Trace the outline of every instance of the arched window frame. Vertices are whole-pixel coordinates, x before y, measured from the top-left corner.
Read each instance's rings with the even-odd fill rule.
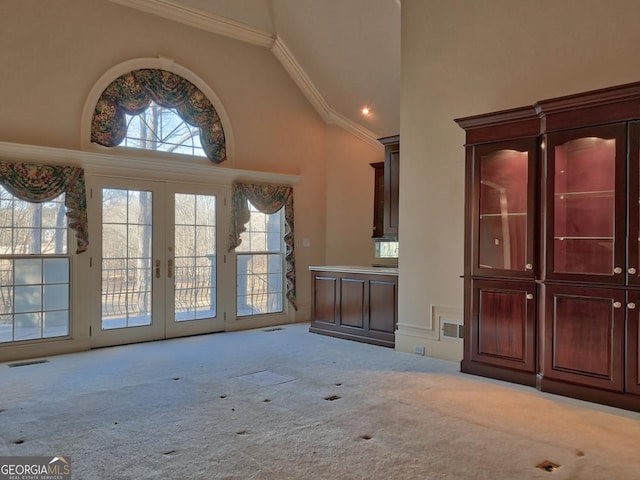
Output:
[[[104,73],[94,85],[86,99],[81,119],[81,146],[83,150],[95,152],[121,155],[128,147],[105,147],[91,142],[91,129],[93,116],[96,105],[105,89],[115,80],[128,72],[144,69],[154,69],[165,70],[181,77],[193,84],[211,102],[217,113],[224,132],[226,148],[226,156],[225,167],[233,167],[235,147],[234,137],[228,115],[222,103],[213,90],[198,76],[188,69],[167,58],[160,57],[158,58],[144,58],[129,60],[113,67]],[[169,158],[175,154],[160,152],[150,152],[143,150],[136,150],[142,156],[151,154],[157,157]]]

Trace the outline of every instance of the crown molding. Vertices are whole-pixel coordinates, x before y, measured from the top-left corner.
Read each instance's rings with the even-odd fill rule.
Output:
[[[378,140],[379,135],[376,134],[357,123],[350,120],[339,113],[331,109],[330,112],[330,119],[328,123],[332,123],[345,130],[364,141],[377,150],[384,151],[384,147]]]
[[[185,24],[189,26],[225,36],[254,45],[269,48],[273,55],[279,60],[283,67],[317,112],[326,123],[336,125],[359,138],[375,148],[384,149],[377,140],[378,135],[365,128],[340,114],[331,108],[280,36],[270,34],[235,21],[182,5],[172,0],[110,0],[111,2],[156,15]]]
[[[331,108],[317,89],[309,77],[296,60],[293,54],[284,42],[281,37],[277,36],[270,50],[280,62],[284,68],[293,80],[323,119],[329,124],[331,120]]]
[[[330,107],[296,59],[281,37],[277,36],[271,50],[275,57],[280,61],[284,68],[309,101],[326,123],[330,124],[334,124],[359,138],[375,148],[381,150],[385,149],[377,140],[378,135],[345,117]]]
[[[110,0],[111,2],[160,16],[164,18],[179,22],[195,28],[218,34],[258,46],[270,48],[274,41],[274,36],[268,33],[233,20],[205,12],[201,10],[185,6],[171,0]]]

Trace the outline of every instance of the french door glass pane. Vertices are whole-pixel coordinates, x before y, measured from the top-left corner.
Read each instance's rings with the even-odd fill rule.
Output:
[[[527,219],[528,151],[501,150],[482,157],[480,161],[479,250],[478,260],[480,268],[492,268],[510,270],[525,270],[527,254]]]
[[[152,217],[153,201],[152,192],[122,189],[112,189],[104,188],[103,192],[102,271],[102,328],[107,329],[151,325],[152,275],[153,271],[152,258]]]
[[[175,247],[174,284],[175,292],[174,296],[175,314],[174,318],[176,322],[216,317],[216,226],[215,221],[216,197],[211,195],[189,194],[175,194]]]
[[[586,137],[575,139],[555,147],[554,182],[554,271],[568,273],[593,274],[612,274],[614,265],[615,171],[615,139],[605,139],[593,137]]]

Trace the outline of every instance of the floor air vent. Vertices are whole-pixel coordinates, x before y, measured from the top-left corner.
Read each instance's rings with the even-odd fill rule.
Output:
[[[535,467],[537,468],[547,472],[552,472],[559,468],[561,466],[559,465],[549,461],[545,461]]]
[[[18,367],[31,365],[47,363],[50,362],[47,360],[36,360],[32,361],[28,361],[15,363],[8,364],[8,367],[12,368],[14,367]]]
[[[271,332],[283,330],[283,328],[281,327],[274,327],[276,328],[271,328],[263,330],[263,332]]]
[[[462,324],[443,321],[442,324],[442,337],[450,339],[463,339],[464,335],[464,330]]]

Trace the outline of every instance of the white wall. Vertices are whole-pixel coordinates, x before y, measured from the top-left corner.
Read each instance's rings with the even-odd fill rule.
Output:
[[[369,164],[384,161],[384,152],[374,149],[363,141],[353,143],[352,135],[337,127],[333,126],[329,128],[329,143],[327,178],[327,246],[326,263],[332,265],[370,265],[375,262],[372,237],[374,194],[374,170]]]
[[[634,0],[539,0],[534,2],[505,0],[402,0],[401,170],[400,221],[401,243],[399,329],[396,340],[398,350],[413,351],[414,345],[426,345],[427,354],[457,360],[463,355],[460,343],[438,341],[437,322],[432,322],[432,309],[443,309],[450,318],[462,311],[463,236],[464,132],[453,122],[454,118],[528,105],[544,99],[640,80],[640,64],[637,60],[640,31],[637,27],[638,3]]]

